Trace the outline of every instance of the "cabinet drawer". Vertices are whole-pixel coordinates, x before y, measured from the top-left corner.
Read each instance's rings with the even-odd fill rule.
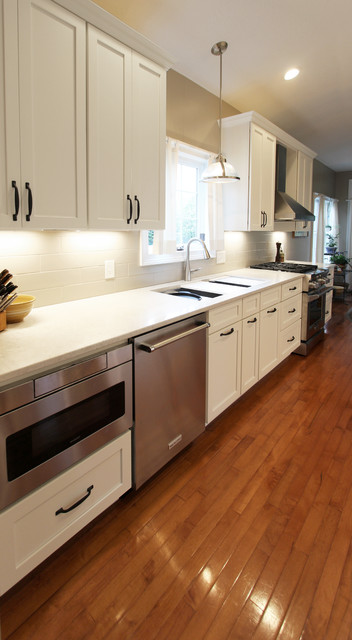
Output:
[[[276,286],[264,291],[260,292],[260,308],[265,310],[265,308],[279,303],[281,299],[281,290],[280,286]]]
[[[300,294],[286,300],[281,304],[280,309],[280,330],[283,330],[292,324],[292,323],[301,318],[302,299],[302,295]]]
[[[302,291],[302,280],[300,277],[299,279],[293,280],[292,281],[282,285],[281,288],[282,300],[284,300],[296,295]]]
[[[240,300],[216,307],[208,312],[208,322],[210,323],[209,334],[216,332],[232,323],[236,322],[242,318],[242,298]]]
[[[250,295],[243,298],[243,318],[245,318],[259,311],[260,307],[260,294],[253,294],[255,295]]]
[[[7,550],[0,558],[0,595],[13,585],[116,500],[131,487],[131,433],[128,431],[90,456],[5,510],[0,515],[0,547]],[[61,507],[66,510],[76,504],[78,506],[64,513],[60,511]]]
[[[300,345],[301,327],[301,320],[297,320],[296,322],[291,324],[288,328],[280,332],[279,343],[279,352],[281,361],[286,357]]]

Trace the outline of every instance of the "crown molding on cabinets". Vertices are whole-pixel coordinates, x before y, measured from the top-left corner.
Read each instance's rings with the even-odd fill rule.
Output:
[[[313,159],[318,155],[315,152],[287,133],[258,113],[254,111],[250,111],[233,116],[223,118],[222,123],[222,127],[231,127],[242,124],[246,122],[252,122],[263,128],[269,133],[276,137],[278,143],[282,144],[284,146],[300,151]]]
[[[60,5],[78,16],[121,42],[137,52],[163,67],[167,70],[175,64],[175,59],[171,58],[164,50],[105,10],[90,0],[55,0],[56,4]]]

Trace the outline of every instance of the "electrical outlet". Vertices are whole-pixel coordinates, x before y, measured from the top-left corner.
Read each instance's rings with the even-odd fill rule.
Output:
[[[221,250],[223,251],[217,251],[216,254],[216,262],[217,264],[221,264],[225,263],[226,258],[226,254],[225,250]]]
[[[115,278],[115,261],[113,260],[106,260],[104,264],[105,266],[105,279],[111,279]]]

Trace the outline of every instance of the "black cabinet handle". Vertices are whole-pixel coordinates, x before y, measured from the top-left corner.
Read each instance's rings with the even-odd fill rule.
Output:
[[[275,308],[271,310],[267,310],[267,313],[275,313],[277,310],[277,308]]]
[[[257,318],[256,317],[252,320],[247,320],[247,323],[253,323],[257,322]]]
[[[17,185],[15,180],[13,180],[11,184],[15,191],[14,192],[14,196],[15,212],[13,215],[13,221],[17,221],[19,210],[19,193]]]
[[[297,287],[295,286],[291,288],[289,288],[289,291],[293,291],[297,289]]]
[[[294,307],[292,310],[288,310],[288,313],[292,313],[296,312],[296,310]]]
[[[267,224],[267,215],[265,211],[264,212],[264,228]]]
[[[133,212],[133,208],[132,201],[129,195],[127,195],[127,199],[129,202],[129,212],[130,214],[128,218],[127,219],[127,224],[130,224],[132,218]]]
[[[234,332],[234,328],[232,327],[228,332],[224,332],[220,333],[220,336],[226,336],[230,335]]]
[[[56,516],[62,513],[67,513],[73,510],[83,503],[90,495],[94,487],[94,485],[92,485],[86,489],[87,493],[84,496],[71,506],[66,509],[62,507],[55,512]]]
[[[140,203],[138,198],[135,194],[134,199],[137,204],[137,215],[134,221],[135,225],[136,224],[140,217]]]
[[[26,221],[30,221],[31,216],[33,207],[33,202],[32,191],[30,187],[30,183],[26,181],[25,186],[25,187],[28,191],[28,212],[26,215]]]
[[[262,222],[261,223],[261,227],[262,229],[265,225],[264,224],[264,211],[261,211]]]
[[[294,335],[291,339],[287,339],[287,342],[291,342],[295,340],[295,336]]]

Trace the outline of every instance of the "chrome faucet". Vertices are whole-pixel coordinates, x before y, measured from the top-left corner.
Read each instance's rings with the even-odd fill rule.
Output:
[[[203,246],[204,254],[206,259],[210,259],[211,257],[209,252],[204,241],[200,238],[194,237],[189,240],[187,244],[186,252],[185,273],[185,279],[186,281],[190,281],[192,272],[200,270],[198,269],[200,268],[191,269],[190,266],[190,247],[191,243],[198,241]]]

